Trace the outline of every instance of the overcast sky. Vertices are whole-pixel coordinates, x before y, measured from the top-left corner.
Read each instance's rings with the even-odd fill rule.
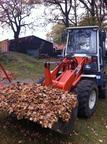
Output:
[[[45,28],[41,27],[40,29],[38,28],[39,29],[33,32],[28,29],[26,32],[27,33],[22,33],[21,32],[20,37],[30,36],[28,35],[34,35],[41,38],[46,39],[46,35],[49,30],[51,30],[51,27],[48,26],[47,28],[47,32]],[[0,41],[7,39],[13,39],[14,37],[12,30],[5,30],[4,28],[4,31],[1,27],[0,29]]]

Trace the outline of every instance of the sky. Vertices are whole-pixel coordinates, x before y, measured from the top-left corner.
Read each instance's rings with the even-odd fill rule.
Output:
[[[37,29],[33,32],[31,30],[27,30],[26,33],[22,33],[21,32],[20,37],[23,37],[33,35],[46,40],[46,35],[50,30],[51,32],[51,25],[47,26],[46,28],[42,27],[41,26],[39,30],[39,28]],[[0,27],[0,41],[7,39],[9,39],[9,40],[14,38],[14,34],[13,34],[12,30],[7,29],[9,30],[3,29]]]
[[[42,30],[36,30],[36,32],[31,32],[30,30],[26,30],[28,31],[24,34],[23,32],[20,36],[21,37],[26,37],[24,36],[34,35],[43,39],[46,39],[46,35],[48,31],[46,32],[47,31],[43,28],[40,29]],[[4,28],[4,31],[1,27],[0,29],[0,41],[7,39],[13,39],[14,38],[14,34],[13,34],[12,30],[8,30],[10,29],[6,30]]]

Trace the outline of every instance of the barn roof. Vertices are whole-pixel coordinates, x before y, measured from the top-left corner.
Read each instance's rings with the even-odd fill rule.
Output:
[[[27,41],[31,42],[35,39],[41,40],[48,43],[52,44],[52,43],[48,41],[38,37],[33,35],[29,36],[27,36],[25,37],[19,38],[19,42]],[[14,39],[10,40],[13,41],[14,41]]]

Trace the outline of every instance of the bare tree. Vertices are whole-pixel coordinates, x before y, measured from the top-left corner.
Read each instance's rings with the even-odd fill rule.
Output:
[[[84,6],[86,9],[88,13],[89,11],[90,16],[88,16],[92,18],[92,24],[96,24],[97,23],[101,28],[103,25],[103,21],[104,23],[107,13],[107,7],[105,2],[107,1],[104,2],[104,0],[79,0]]]
[[[95,0],[79,0],[85,7],[90,13],[92,17],[94,23],[95,21]]]
[[[2,0],[2,2],[0,4],[0,21],[1,25],[6,27],[6,26],[11,28],[14,34],[14,38],[16,41],[19,37],[20,32],[23,26],[24,27],[31,25],[32,23],[25,22],[25,19],[30,16],[31,12],[31,9],[34,7],[30,4],[25,3],[25,1],[23,0]]]
[[[98,22],[100,27],[103,27],[103,25],[105,21],[105,19],[107,15],[107,7],[103,1],[104,0],[97,0],[97,3],[95,4],[96,10],[96,19]]]
[[[72,8],[74,13],[73,12],[74,21],[74,25],[77,26],[78,24],[78,14],[79,4],[78,0],[73,0]]]
[[[55,15],[55,16],[54,19],[56,22],[62,23],[67,27],[69,27],[70,24],[75,25],[77,25],[77,0],[44,0],[44,3],[48,5],[54,6],[53,11]],[[55,13],[55,9],[56,11],[56,15]],[[60,16],[59,14],[60,12]]]

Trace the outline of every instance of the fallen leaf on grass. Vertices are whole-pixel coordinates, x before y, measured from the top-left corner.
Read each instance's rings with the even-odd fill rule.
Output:
[[[103,143],[102,142],[104,141],[100,139],[99,142]]]
[[[23,141],[21,140],[17,142],[19,143],[17,144],[21,144]]]
[[[78,133],[73,130],[74,134],[76,135],[80,135],[80,133]]]

